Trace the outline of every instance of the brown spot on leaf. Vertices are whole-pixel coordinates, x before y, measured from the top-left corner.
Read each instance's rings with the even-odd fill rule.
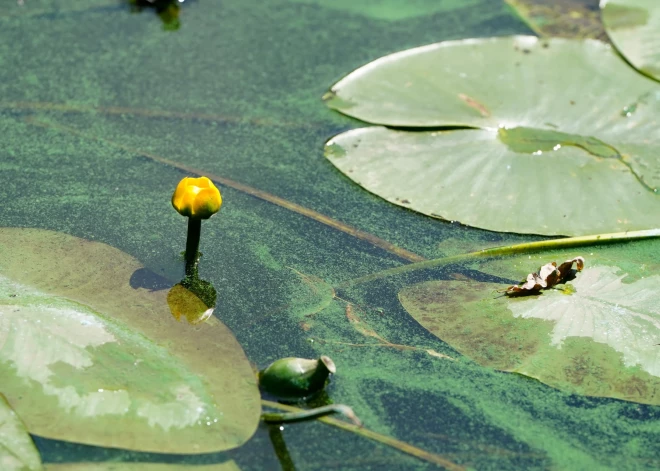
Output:
[[[487,108],[482,104],[473,98],[462,93],[457,96],[463,101],[470,107],[478,111],[482,117],[488,117],[491,115]]]

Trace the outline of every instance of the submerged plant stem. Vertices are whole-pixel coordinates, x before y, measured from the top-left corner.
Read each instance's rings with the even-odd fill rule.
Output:
[[[293,128],[307,128],[312,127],[313,123],[290,123],[282,121],[247,118],[236,116],[221,115],[200,113],[191,113],[163,110],[156,110],[115,106],[94,106],[63,103],[41,102],[0,102],[0,110],[19,111],[54,111],[64,113],[99,113],[109,115],[129,116],[144,118],[171,119],[189,121],[198,121],[218,123],[235,123],[240,124],[245,123],[260,126],[286,127]]]
[[[268,427],[269,433],[269,437],[281,467],[282,471],[296,471],[295,465],[291,457],[285,442],[282,432],[278,426],[271,425]]]
[[[660,237],[660,229],[645,230],[604,234],[556,239],[491,248],[469,253],[437,259],[427,260],[385,270],[343,282],[338,287],[346,287],[369,282],[379,279],[415,271],[433,268],[464,262],[470,260],[525,253],[532,253],[552,249],[560,249],[590,245],[596,245],[609,243],[622,242]]]
[[[178,169],[199,176],[205,175],[214,182],[221,184],[297,213],[371,244],[403,259],[413,262],[419,262],[427,259],[419,255],[391,243],[374,235],[343,223],[335,219],[282,198],[233,180],[209,173],[196,168],[190,167],[154,154],[146,152],[103,138],[85,133],[70,127],[36,120],[28,117],[27,122],[33,125],[57,130],[104,143],[123,150]]]
[[[341,429],[347,431],[355,433],[365,438],[379,442],[422,460],[439,465],[450,471],[466,471],[464,467],[454,463],[441,456],[421,449],[399,440],[372,431],[365,428],[336,419],[332,417],[323,416],[316,419],[324,423]],[[262,400],[262,405],[266,407],[277,409],[289,412],[305,412],[301,409],[267,400]]]
[[[300,409],[296,412],[276,413],[262,413],[262,420],[268,423],[287,423],[303,421],[317,418],[336,413],[343,415],[353,422],[357,426],[361,426],[362,424],[350,407],[340,404],[332,404],[308,410]]]

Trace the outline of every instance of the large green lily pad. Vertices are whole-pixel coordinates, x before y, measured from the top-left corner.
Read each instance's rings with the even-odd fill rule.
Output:
[[[335,85],[326,97],[329,106],[353,117],[388,126],[421,128],[413,132],[382,127],[356,129],[335,137],[326,144],[326,156],[339,170],[370,191],[392,202],[428,215],[496,231],[558,235],[579,235],[660,227],[660,200],[655,189],[660,186],[660,131],[655,122],[660,111],[660,85],[636,73],[604,43],[593,40],[543,39],[527,36],[449,41],[389,55],[360,68]],[[474,128],[439,132],[437,127],[460,126]]]
[[[198,325],[179,322],[171,315],[166,299],[167,290],[153,291],[129,286],[130,275],[143,267],[132,257],[107,245],[49,231],[24,229],[0,229],[0,372],[2,391],[32,433],[47,437],[95,445],[168,453],[198,453],[219,451],[239,446],[252,436],[259,421],[260,399],[254,375],[241,348],[230,331],[215,318]]]
[[[4,471],[40,471],[43,469],[40,456],[32,440],[20,419],[7,402],[4,396],[0,393],[0,468]]]
[[[628,61],[641,72],[660,80],[660,3],[655,0],[600,0],[602,20],[608,35],[617,48]]]
[[[656,405],[660,403],[660,263],[652,254],[660,249],[660,242],[644,242],[642,252],[650,255],[646,258],[614,248],[600,248],[586,254],[586,266],[572,281],[536,295],[510,298],[501,293],[507,285],[469,281],[430,281],[406,288],[398,295],[402,305],[423,326],[464,354],[485,366],[526,375],[558,388],[579,394],[617,398]],[[572,252],[548,252],[535,257],[523,256],[498,260],[482,264],[479,268],[489,274],[517,279],[537,270],[540,265],[552,261],[562,262],[580,254]]]

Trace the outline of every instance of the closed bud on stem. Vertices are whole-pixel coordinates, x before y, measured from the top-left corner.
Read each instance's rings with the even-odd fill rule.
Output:
[[[337,371],[334,363],[328,356],[321,356],[318,360],[295,358],[284,358],[274,362],[259,373],[259,380],[261,388],[265,391],[281,399],[294,401],[308,397],[322,390],[331,374]]]

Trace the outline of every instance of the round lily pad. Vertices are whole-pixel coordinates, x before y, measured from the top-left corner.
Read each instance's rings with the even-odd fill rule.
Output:
[[[660,131],[656,123],[660,108],[660,85],[632,70],[607,44],[593,40],[543,39],[525,36],[443,42],[393,54],[364,66],[337,83],[326,97],[329,106],[356,118],[388,126],[353,130],[332,138],[326,145],[326,156],[337,168],[360,185],[391,202],[428,215],[496,231],[558,235],[580,235],[660,227],[660,200],[656,190],[660,185]],[[469,129],[438,130],[452,125]]]
[[[601,0],[600,4],[602,21],[609,37],[624,57],[641,72],[660,80],[660,3],[655,0]]]
[[[259,423],[260,399],[255,376],[240,346],[230,331],[215,318],[195,325],[178,321],[170,314],[166,290],[154,291],[131,287],[129,281],[134,272],[143,268],[135,259],[113,247],[50,231],[27,229],[0,229],[0,375],[3,379],[0,388],[32,434],[93,445],[166,453],[200,453],[220,451],[239,446],[251,437]]]
[[[563,390],[586,395],[610,397],[660,406],[660,265],[654,253],[660,249],[660,241],[649,241],[634,245],[633,251],[616,248],[597,248],[587,254],[585,267],[571,280],[550,289],[525,296],[508,297],[503,294],[508,285],[470,281],[430,281],[406,288],[398,294],[402,305],[424,327],[468,357],[485,366],[526,375]],[[482,263],[479,268],[487,274],[519,280],[548,262],[562,263],[581,254],[571,251],[542,252],[539,256],[520,256]],[[638,253],[650,254],[645,261]]]

